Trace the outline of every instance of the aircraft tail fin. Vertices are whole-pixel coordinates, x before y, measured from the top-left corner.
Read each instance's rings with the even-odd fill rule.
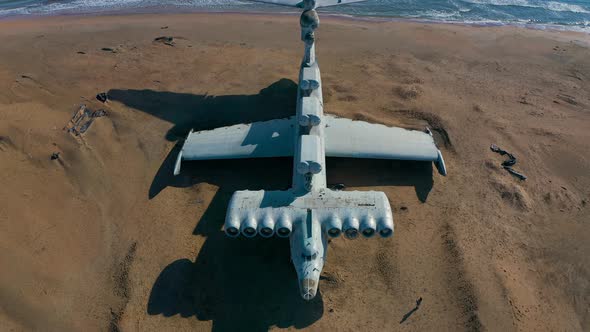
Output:
[[[274,235],[281,237],[288,237],[294,228],[301,224],[308,216],[311,211],[313,216],[319,220],[325,232],[331,237],[338,237],[342,232],[349,239],[357,238],[360,233],[365,237],[371,237],[376,234],[386,237],[392,236],[394,227],[392,213],[389,201],[383,192],[367,191],[335,191],[328,189],[323,189],[304,196],[298,196],[292,190],[282,191],[238,191],[234,193],[229,205],[224,227],[227,235],[231,237],[242,235],[250,238],[259,235],[263,237],[270,237]]]

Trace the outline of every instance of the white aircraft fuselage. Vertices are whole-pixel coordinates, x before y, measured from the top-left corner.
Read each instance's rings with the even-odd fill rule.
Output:
[[[429,131],[419,131],[409,130],[324,115],[320,71],[315,55],[315,39],[314,30],[320,25],[313,0],[304,0],[305,9],[301,16],[301,38],[305,45],[305,51],[299,74],[296,115],[292,117],[248,124],[243,124],[189,133],[177,158],[174,174],[179,174],[182,160],[200,160],[277,157],[293,156],[293,171],[292,188],[286,191],[244,190],[236,191],[230,200],[224,226],[225,233],[231,237],[243,236],[249,238],[259,235],[264,238],[275,236],[290,239],[291,258],[297,273],[301,296],[307,301],[316,297],[320,277],[326,258],[328,238],[340,236],[342,232],[349,239],[356,239],[361,233],[366,239],[378,234],[383,238],[392,237],[394,229],[393,217],[389,200],[383,192],[337,191],[327,188],[325,156],[336,157],[409,160],[434,162],[440,174],[446,175],[446,169],[442,155]],[[341,4],[341,0],[323,0],[327,6]],[[289,5],[299,5],[292,0],[267,0],[274,3],[287,1]],[[348,4],[360,0],[347,0]]]
[[[319,193],[327,188],[325,160],[323,99],[319,65],[315,59],[315,45],[306,46],[306,53],[300,69],[299,78],[299,86],[297,98],[296,119],[299,125],[295,125],[293,180],[292,190],[295,194],[304,197],[314,197],[313,193]],[[290,238],[291,258],[298,275],[300,291],[303,298],[309,300],[315,297],[319,282],[320,274],[323,268],[327,252],[327,235],[315,213],[310,208],[307,218],[300,220],[298,225],[293,225],[293,231]]]

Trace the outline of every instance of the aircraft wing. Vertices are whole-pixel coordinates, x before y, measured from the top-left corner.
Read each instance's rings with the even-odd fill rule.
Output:
[[[208,130],[189,133],[177,158],[174,170],[175,175],[179,174],[182,160],[189,160],[237,159],[244,158],[284,157],[293,155],[294,126],[295,120],[291,117],[284,119],[278,119],[248,124],[241,124]]]
[[[360,225],[361,230],[366,222],[375,222],[377,231],[382,237],[390,237],[393,232],[393,216],[388,198],[383,192],[369,191],[335,191],[327,189],[322,189],[303,196],[290,190],[284,191],[236,191],[230,200],[225,223],[225,230],[228,235],[234,237],[239,234],[239,230],[245,227],[262,228],[267,227],[271,229],[276,228],[278,237],[286,237],[297,223],[304,221],[310,217],[318,219],[325,229],[337,228],[338,229],[351,227],[358,230]],[[275,233],[271,232],[261,233],[265,238],[271,236]],[[281,233],[280,228],[286,227],[289,231]],[[261,224],[255,226],[252,222]]]
[[[251,0],[255,2],[269,3],[271,4],[287,6],[303,8],[303,0]],[[368,0],[316,0],[316,8],[347,4],[351,3],[367,1]]]
[[[379,124],[371,124],[366,122],[326,116],[325,143],[325,153],[327,157],[338,157],[405,160],[424,161],[433,161],[441,175],[446,175],[446,167],[441,153],[435,144],[433,137],[429,133],[395,127],[389,127]]]

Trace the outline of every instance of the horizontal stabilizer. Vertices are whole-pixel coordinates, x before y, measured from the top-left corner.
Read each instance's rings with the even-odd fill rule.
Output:
[[[446,168],[441,152],[437,147],[431,134],[427,132],[406,129],[395,127],[389,127],[379,124],[375,124],[330,116],[326,116],[325,143],[325,153],[327,157],[337,157],[402,160],[425,161],[432,161],[441,175],[446,175]]]
[[[294,116],[286,119],[279,119],[248,124],[242,124],[208,130],[189,133],[177,158],[174,174],[179,175],[181,162],[185,160],[203,160],[278,157],[289,157],[293,155],[294,123]]]
[[[316,0],[316,8],[348,4],[352,3],[368,1],[366,0]],[[287,6],[303,8],[303,1],[299,0],[250,0],[256,2],[269,3],[271,4]]]
[[[348,227],[362,232],[364,226],[373,227],[373,233],[377,232],[384,237],[392,236],[393,230],[393,217],[389,201],[383,192],[369,191],[335,191],[327,189],[323,189],[316,192],[311,192],[303,196],[295,195],[292,190],[282,191],[237,191],[233,195],[228,208],[225,224],[225,232],[230,236],[234,237],[241,234],[247,237],[252,237],[258,234],[266,238],[275,234],[281,237],[287,237],[293,228],[306,220],[311,213],[320,222],[325,230],[332,236],[337,232],[346,231]]]

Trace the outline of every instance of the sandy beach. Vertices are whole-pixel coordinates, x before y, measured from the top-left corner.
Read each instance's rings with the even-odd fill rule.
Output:
[[[317,34],[317,54],[322,71],[325,112],[339,116],[414,129],[431,128],[447,162],[448,177],[440,177],[429,164],[372,160],[328,159],[328,183],[344,183],[348,190],[380,190],[386,193],[394,210],[395,234],[391,239],[332,239],[318,297],[308,304],[300,298],[286,240],[230,239],[221,232],[227,205],[233,191],[244,189],[285,189],[291,185],[291,159],[196,162],[187,165],[180,176],[171,176],[178,143],[189,131],[285,117],[295,114],[296,83],[302,52],[297,15],[192,14],[77,16],[1,20],[0,34],[0,331],[230,331],[286,328],[319,331],[590,331],[590,35],[581,33],[532,30],[513,27],[489,27],[323,18]],[[96,118],[82,135],[63,130],[81,104],[107,114]],[[518,157],[514,168],[529,178],[522,182],[501,167],[503,157],[489,150],[494,143]],[[111,99],[103,104],[94,97],[106,91]],[[174,37],[172,46],[154,39],[162,36]]]

